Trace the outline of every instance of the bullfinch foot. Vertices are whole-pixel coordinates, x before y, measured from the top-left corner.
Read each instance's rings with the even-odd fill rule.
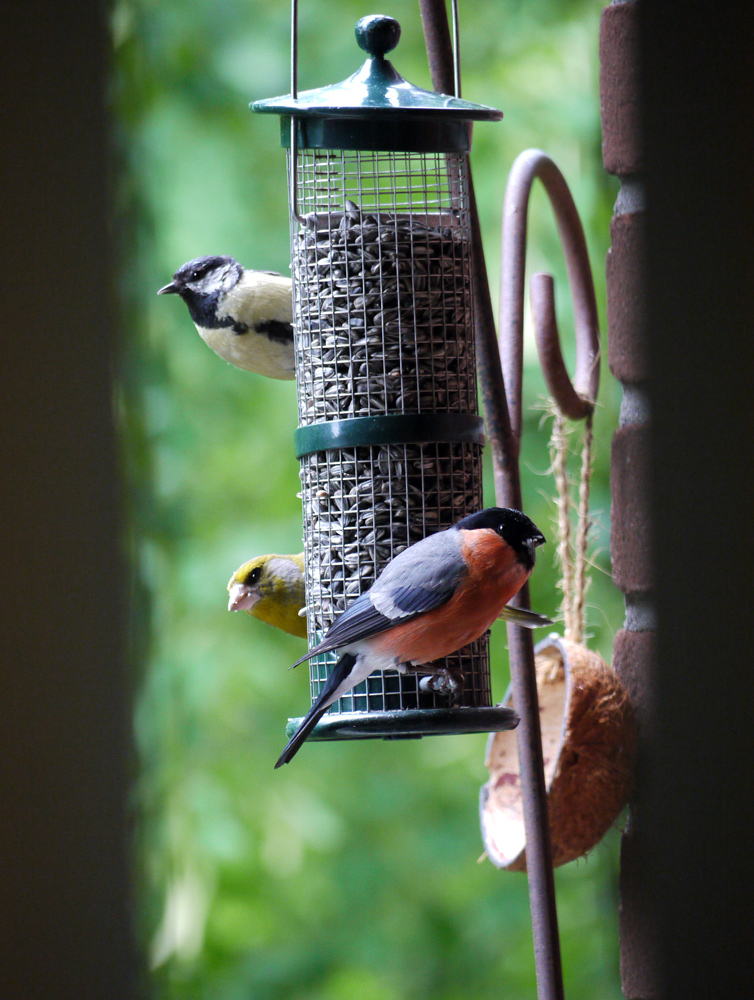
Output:
[[[457,667],[453,668],[441,667],[432,673],[422,677],[419,683],[420,690],[426,693],[435,693],[448,697],[452,705],[459,702],[463,694],[464,688],[464,675],[462,669]]]

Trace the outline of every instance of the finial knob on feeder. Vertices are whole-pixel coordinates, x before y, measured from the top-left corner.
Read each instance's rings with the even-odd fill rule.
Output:
[[[401,27],[397,20],[389,16],[376,14],[363,17],[357,23],[355,29],[356,40],[360,48],[373,57],[384,58],[385,54],[397,46],[401,33]]]

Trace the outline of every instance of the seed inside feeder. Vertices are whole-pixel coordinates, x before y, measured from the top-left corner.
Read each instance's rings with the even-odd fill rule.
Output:
[[[451,208],[431,214],[362,209],[349,199],[339,213],[308,213],[306,227],[294,229],[292,237],[300,425],[343,419],[414,413],[478,413],[473,329],[469,216]],[[301,470],[310,643],[318,641],[337,615],[370,586],[387,562],[410,544],[482,507],[481,445],[474,443],[418,443],[405,445],[378,445],[319,452],[303,457]],[[490,704],[486,636],[445,662],[450,671],[464,670],[463,704],[476,707]],[[402,708],[406,687],[417,706],[446,707],[449,699],[411,678],[401,677]]]
[[[450,214],[448,218],[454,225],[433,225],[395,213],[361,213],[352,202],[332,228],[303,228],[294,235],[293,265],[296,282],[297,329],[299,337],[297,364],[303,404],[300,414],[301,424],[365,415],[420,412],[477,413],[476,385],[471,306],[469,232]],[[312,227],[332,221],[309,215]]]

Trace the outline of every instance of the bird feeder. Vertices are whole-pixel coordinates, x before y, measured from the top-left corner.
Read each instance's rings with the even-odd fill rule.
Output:
[[[309,644],[317,644],[337,615],[370,586],[389,560],[410,544],[482,508],[483,421],[478,412],[473,312],[468,167],[471,122],[500,120],[501,111],[411,86],[384,56],[398,44],[401,26],[393,18],[377,15],[360,19],[355,38],[368,57],[354,75],[334,85],[297,94],[295,7],[291,95],[252,103],[252,111],[281,115],[282,144],[288,149],[295,350],[299,424],[294,441],[301,468]],[[463,689],[455,705],[415,673],[377,672],[334,704],[309,738],[401,737],[513,728],[517,717],[510,709],[492,707],[487,635],[437,665],[441,674],[463,676]],[[338,655],[328,652],[310,660],[311,694],[316,699]]]

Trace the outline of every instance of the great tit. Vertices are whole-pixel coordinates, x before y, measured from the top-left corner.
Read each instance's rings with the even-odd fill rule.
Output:
[[[295,368],[292,323],[292,280],[272,271],[247,270],[231,256],[203,256],[187,262],[175,273],[171,282],[159,289],[157,294],[178,294],[187,305],[192,319],[201,337],[220,357],[240,368],[276,379],[290,380],[295,378]]]

